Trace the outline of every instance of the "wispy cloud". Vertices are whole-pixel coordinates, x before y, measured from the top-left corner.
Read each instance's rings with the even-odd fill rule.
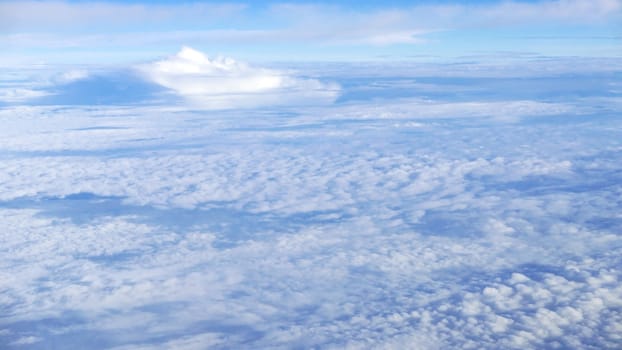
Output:
[[[15,103],[16,102],[24,102],[33,99],[49,95],[49,93],[45,91],[39,90],[30,89],[22,88],[0,88],[0,101]]]
[[[530,24],[589,24],[614,22],[621,19],[622,2],[618,0],[549,0],[529,3],[515,1],[465,5],[459,4],[427,4],[387,9],[379,8],[363,10],[346,9],[340,6],[319,5],[277,4],[258,8],[237,4],[201,4],[166,5],[50,2],[0,2],[0,43],[14,47],[89,47],[96,45],[127,47],[186,42],[195,45],[200,44],[299,43],[329,45],[369,45],[418,44],[428,42],[430,33],[484,27],[502,28]]]
[[[62,31],[79,28],[86,29],[90,31],[108,29],[116,30],[134,28],[138,25],[149,26],[185,22],[183,23],[207,24],[221,21],[226,18],[231,18],[243,11],[247,6],[242,4],[228,3],[203,3],[199,2],[167,5],[150,4],[146,3],[127,4],[107,2],[32,1],[7,1],[0,3],[0,31]]]
[[[476,15],[475,20],[480,16],[491,24],[500,25],[508,25],[527,22],[548,21],[580,23],[600,21],[613,16],[619,16],[622,8],[622,2],[619,0],[557,0],[555,1],[544,1],[532,3],[516,2],[503,2],[497,5],[489,7],[475,7],[471,9],[473,15]]]

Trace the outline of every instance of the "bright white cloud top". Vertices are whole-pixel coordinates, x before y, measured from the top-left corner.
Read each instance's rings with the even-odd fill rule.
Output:
[[[186,99],[197,107],[212,109],[222,109],[236,107],[256,107],[264,105],[285,105],[298,104],[315,105],[333,102],[339,93],[339,87],[335,84],[325,84],[313,79],[300,79],[278,70],[252,67],[229,58],[222,57],[211,59],[202,53],[189,47],[184,47],[177,55],[146,65],[142,65],[138,69],[150,81],[172,90]]]
[[[0,10],[30,9],[0,23],[14,27],[9,36],[41,41],[38,31],[64,23],[65,33],[49,31],[47,39],[76,44],[77,50],[56,52],[82,64],[29,63],[28,42],[11,47],[19,62],[5,65],[0,76],[0,349],[500,349],[618,349],[622,347],[622,60],[596,38],[564,58],[536,52],[505,52],[495,42],[486,44],[503,52],[479,52],[457,48],[465,57],[436,59],[408,58],[400,45],[424,47],[447,39],[433,30],[455,22],[455,28],[509,28],[516,23],[533,25],[545,21],[610,37],[611,21],[619,16],[619,1],[572,1],[454,3],[360,7],[316,5],[162,5],[76,2],[1,2]],[[191,27],[204,20],[237,19],[235,31],[223,26],[218,33],[238,39],[224,50],[179,39],[214,34],[212,27],[179,28],[173,14]],[[368,59],[386,49],[403,59],[344,62],[335,43]],[[277,58],[307,53],[321,46],[334,62],[295,62]],[[162,33],[175,47],[131,46],[154,32]],[[94,62],[78,52],[105,38],[118,40],[115,51],[102,42]],[[277,62],[247,60],[255,45],[270,51]],[[117,14],[118,32],[99,28]],[[42,61],[55,55],[45,47],[37,54]],[[306,25],[323,18],[323,29]],[[126,44],[141,55],[124,55]],[[245,17],[249,12],[259,15],[254,21]],[[154,26],[146,36],[145,22]]]

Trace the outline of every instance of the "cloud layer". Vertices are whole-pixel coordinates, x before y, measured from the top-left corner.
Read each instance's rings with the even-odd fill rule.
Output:
[[[177,103],[121,106],[13,106],[0,109],[0,342],[10,349],[39,349],[61,344],[67,348],[112,349],[344,348],[431,349],[619,348],[622,319],[622,216],[622,147],[619,91],[615,74],[546,78],[470,79],[399,79],[373,71],[342,72],[343,92],[352,98],[344,103],[312,107],[203,111]],[[229,69],[249,73],[229,60],[210,60],[190,50],[188,58],[168,58],[158,70],[211,77]],[[507,86],[526,84],[541,98],[529,100]],[[396,87],[428,96],[395,98]],[[258,76],[276,76],[270,71],[248,68]],[[82,73],[71,73],[67,79],[84,77]],[[252,83],[243,94],[258,88]]]

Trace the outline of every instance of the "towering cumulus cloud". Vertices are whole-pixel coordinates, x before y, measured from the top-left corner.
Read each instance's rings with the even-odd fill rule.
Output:
[[[295,77],[288,72],[271,69],[253,67],[229,58],[220,57],[211,59],[201,52],[188,47],[184,47],[175,55],[162,60],[139,66],[138,68],[148,80],[167,88],[186,99],[194,106],[209,109],[220,109],[246,107],[254,107],[267,105],[320,104],[330,103],[336,98],[339,92],[339,87],[334,84],[325,83],[312,79],[303,79]]]

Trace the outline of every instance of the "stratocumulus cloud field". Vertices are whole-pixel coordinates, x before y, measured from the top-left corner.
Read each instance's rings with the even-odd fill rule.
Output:
[[[70,70],[49,65],[27,74],[43,77],[33,83],[18,69],[2,82],[0,118],[0,347],[4,349],[249,349],[268,348],[499,349],[552,348],[614,349],[622,347],[622,102],[620,61],[611,59],[606,66],[587,59],[577,66],[566,61],[525,61],[516,66],[442,65],[323,64],[264,68],[223,58],[214,59],[189,47],[177,54],[122,68],[85,67]],[[533,70],[517,77],[522,65]]]
[[[622,349],[622,0],[561,0],[279,1],[66,0],[0,1],[0,350],[27,349],[183,349]]]

